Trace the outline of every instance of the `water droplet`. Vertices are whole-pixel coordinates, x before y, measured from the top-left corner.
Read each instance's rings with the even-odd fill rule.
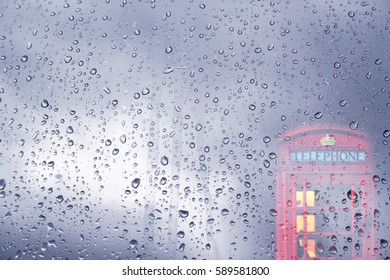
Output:
[[[341,100],[339,103],[340,106],[343,107],[347,104],[347,101],[345,100]]]
[[[259,53],[263,50],[259,47],[255,48],[255,53]]]
[[[110,88],[106,87],[103,88],[103,89],[105,93],[110,94],[111,92]]]
[[[227,145],[229,142],[230,141],[229,137],[224,137],[222,140],[223,144]]]
[[[357,129],[358,127],[358,122],[356,121],[351,121],[349,125],[349,127],[353,130]]]
[[[387,138],[390,136],[390,130],[384,130],[383,135],[386,139]]]
[[[50,231],[54,230],[54,226],[53,223],[49,222],[47,225],[48,229],[48,231]]]
[[[162,157],[161,157],[160,161],[162,165],[166,166],[168,163],[169,162],[168,157],[164,156]]]
[[[256,108],[256,106],[254,104],[250,104],[249,107],[250,110],[254,111]]]
[[[200,131],[203,127],[199,122],[197,125],[196,123],[195,129],[196,131]]]
[[[117,155],[119,153],[119,149],[115,148],[114,148],[112,152],[113,155]]]
[[[178,212],[180,217],[183,218],[187,218],[189,215],[189,211],[183,210],[179,210],[179,212]]]
[[[375,209],[374,212],[374,216],[375,218],[379,218],[380,216],[380,211],[377,209]]]
[[[354,218],[357,220],[361,220],[363,217],[364,216],[360,213],[355,213]]]
[[[323,115],[323,112],[317,112],[314,116],[316,119],[320,119]]]
[[[67,63],[71,62],[72,58],[71,56],[65,56],[64,61]]]
[[[376,59],[375,62],[376,65],[380,65],[382,62],[382,60],[380,59]]]
[[[358,198],[357,193],[352,190],[349,190],[347,193],[347,197],[351,200],[356,200]]]
[[[185,247],[185,243],[182,243],[179,247],[179,251],[182,252],[184,251]]]
[[[374,182],[379,182],[380,181],[380,177],[378,175],[374,175],[373,178],[372,178]]]
[[[75,133],[74,132],[73,127],[72,126],[68,126],[66,130],[66,133],[71,134]]]
[[[5,179],[0,179],[0,190],[3,190],[5,188],[6,184],[6,183]]]
[[[173,72],[173,68],[168,66],[168,67],[165,68],[163,72],[165,74],[169,74]]]
[[[337,248],[335,246],[331,246],[328,251],[329,251],[330,254],[337,254]]]
[[[23,62],[27,62],[28,60],[28,56],[27,55],[23,55],[21,58],[22,63]]]
[[[105,144],[106,146],[110,146],[112,143],[113,142],[109,139],[106,139]]]
[[[184,238],[185,234],[183,231],[179,231],[178,233],[177,231],[177,237],[182,238]]]
[[[123,133],[120,137],[120,142],[123,144],[125,144],[126,140],[126,135],[124,134]]]
[[[225,208],[221,210],[222,217],[223,216],[224,216],[228,215],[229,211],[229,210]]]
[[[358,243],[355,244],[355,249],[358,250],[360,250],[360,244]]]
[[[272,139],[268,136],[266,136],[263,138],[263,142],[265,143],[269,143],[271,140]]]
[[[322,242],[317,242],[316,245],[316,251],[320,254],[322,254],[324,251],[324,247]]]
[[[384,248],[388,247],[388,241],[384,239],[381,239],[380,242],[381,247]]]
[[[140,178],[136,178],[131,182],[131,186],[134,188],[138,188],[140,184]]]
[[[138,241],[134,239],[133,239],[128,243],[130,244],[130,248],[133,249],[135,249],[137,247],[138,243]]]
[[[148,95],[150,93],[150,89],[146,87],[142,89],[142,95]]]
[[[49,106],[49,102],[45,99],[41,102],[41,107],[43,108],[47,108]]]
[[[166,53],[170,53],[174,50],[173,49],[171,46],[167,46],[165,50]]]
[[[351,11],[349,11],[348,14],[349,17],[352,18],[355,16],[355,12]]]
[[[92,68],[90,71],[91,76],[92,75],[95,75],[97,73],[97,69],[96,68]]]
[[[270,215],[274,217],[277,216],[277,211],[274,209],[270,209],[269,214],[270,212]]]
[[[335,68],[337,69],[341,67],[341,64],[339,62],[335,62],[334,65]]]
[[[63,202],[64,198],[62,195],[58,195],[56,198],[56,201],[59,203]]]

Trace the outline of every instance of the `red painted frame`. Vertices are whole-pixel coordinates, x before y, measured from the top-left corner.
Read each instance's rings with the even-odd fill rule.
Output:
[[[364,233],[361,239],[361,250],[351,249],[351,259],[375,259],[374,246],[374,225],[373,221],[374,203],[374,185],[372,179],[372,149],[370,139],[365,135],[352,132],[350,129],[336,128],[325,129],[318,128],[308,130],[302,129],[293,131],[285,136],[282,140],[279,151],[280,155],[276,181],[276,208],[277,212],[276,223],[276,249],[277,259],[298,259],[297,246],[297,237],[302,235],[305,241],[308,236],[324,236],[331,235],[340,236],[357,234],[358,228],[355,216],[357,212],[362,214],[359,220]],[[296,214],[298,210],[296,206],[295,195],[297,185],[302,186],[304,192],[310,189],[308,184],[318,186],[351,186],[352,190],[359,187],[361,192],[361,203],[355,206],[349,205],[349,211],[351,218],[351,233],[338,231],[307,233],[305,224],[303,233],[296,233]],[[366,160],[362,162],[345,163],[325,162],[309,162],[299,163],[290,161],[290,151],[297,150],[314,150],[312,149],[325,151],[340,150],[358,150],[366,152]],[[327,134],[332,135],[337,143],[333,146],[321,146],[320,141]],[[335,207],[336,211],[344,211],[348,210],[338,205],[329,205]],[[337,259],[337,254],[331,257],[317,257],[314,259]],[[304,250],[304,259],[310,259]],[[329,206],[319,206],[325,208]]]

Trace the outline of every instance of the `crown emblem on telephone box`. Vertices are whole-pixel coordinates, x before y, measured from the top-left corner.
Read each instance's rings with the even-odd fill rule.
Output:
[[[321,146],[334,146],[336,144],[336,140],[335,140],[334,136],[332,136],[328,134],[325,135],[327,136],[325,136],[320,140]]]

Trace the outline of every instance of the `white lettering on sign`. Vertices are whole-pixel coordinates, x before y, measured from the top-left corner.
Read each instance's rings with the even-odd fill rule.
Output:
[[[297,162],[345,162],[349,163],[360,162],[364,162],[366,158],[366,151],[352,150],[325,151],[323,150],[312,150],[310,151],[290,151],[290,160]]]

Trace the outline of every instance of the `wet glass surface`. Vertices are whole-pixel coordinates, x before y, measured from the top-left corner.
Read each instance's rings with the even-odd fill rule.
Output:
[[[285,136],[295,129],[331,129],[342,126],[347,132],[363,134],[373,144],[368,159],[371,171],[362,173],[369,177],[369,190],[374,196],[374,205],[357,220],[371,219],[375,237],[369,251],[378,259],[389,258],[389,139],[390,134],[389,67],[389,1],[232,1],[158,1],[152,0],[124,1],[39,0],[35,1],[2,1],[0,8],[0,259],[276,259],[277,217],[276,194],[281,187],[276,179],[281,160],[280,145],[289,141]],[[322,236],[313,243],[317,256],[346,259],[359,255],[360,239],[368,239],[367,234],[354,229],[354,222],[343,207],[354,207],[350,185],[341,190],[325,181],[317,201],[325,208],[315,212],[319,219],[330,220],[316,227],[328,231],[350,225],[357,238]],[[299,233],[289,250],[299,250]]]

